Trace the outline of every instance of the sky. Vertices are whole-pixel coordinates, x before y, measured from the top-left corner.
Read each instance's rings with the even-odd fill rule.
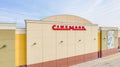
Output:
[[[26,19],[33,20],[39,20],[46,17],[56,15],[63,14],[67,14],[79,16],[86,19],[90,21],[94,24],[98,24],[100,26],[105,27],[103,26],[112,27],[119,27],[120,25],[120,0],[0,0],[0,23],[16,23],[18,27],[24,27],[25,25],[25,24],[24,20],[28,20]]]

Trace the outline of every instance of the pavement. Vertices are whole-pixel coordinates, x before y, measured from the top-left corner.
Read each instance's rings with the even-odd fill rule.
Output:
[[[120,67],[120,52],[106,57],[105,57],[94,60],[83,63],[77,64],[78,65],[69,66],[72,67]]]

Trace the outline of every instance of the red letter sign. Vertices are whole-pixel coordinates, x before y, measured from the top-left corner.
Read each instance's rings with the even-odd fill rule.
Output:
[[[67,25],[53,25],[52,28],[54,30],[86,30],[86,27],[84,26],[79,26]]]

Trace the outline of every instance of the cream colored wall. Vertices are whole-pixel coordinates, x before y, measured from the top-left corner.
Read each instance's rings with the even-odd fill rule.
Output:
[[[54,24],[47,24],[43,23],[45,24],[37,23],[27,23],[27,64],[30,65],[28,64],[33,64],[37,63],[44,62],[52,60],[60,59],[74,56],[79,55],[80,55],[93,52],[97,52],[98,50],[98,40],[97,36],[98,32],[97,30],[97,26],[86,26],[87,31],[72,31],[74,30],[68,31],[56,30],[52,30],[52,25]],[[36,42],[36,45],[32,46],[34,42],[35,44]],[[62,43],[60,42],[63,41]],[[79,41],[80,40],[82,41]]]
[[[56,50],[57,45],[55,44],[57,43],[56,40],[57,42],[56,37],[57,36],[56,33],[58,32],[54,31],[51,31],[51,25],[49,24],[44,24],[40,25],[42,26],[42,31],[40,31],[42,34],[42,38],[43,42],[42,40],[43,50],[43,62],[51,60],[53,60],[57,59],[57,54],[56,56],[57,48]]]
[[[67,45],[68,51],[68,57],[75,56],[76,52],[75,54],[76,42],[75,44],[76,40],[76,34],[75,33],[77,32],[73,31],[68,31],[67,34],[68,40],[67,38],[68,42],[67,40],[68,44],[67,42],[68,47]]]
[[[42,30],[42,25],[40,24],[27,24],[27,64],[30,64],[39,63],[43,61],[43,44],[42,41],[43,43],[42,35],[43,37]]]
[[[67,54],[68,47],[66,46],[68,46],[67,42],[68,44],[67,39],[67,31],[57,31],[57,37],[56,35],[57,44],[56,42],[57,49],[56,47],[57,51],[57,59],[66,58],[68,57],[68,52]],[[60,42],[63,41],[63,43]],[[52,25],[51,24],[51,26],[52,26]]]
[[[85,45],[86,43],[85,49],[85,53],[97,52],[98,50],[98,26],[88,26],[88,28],[86,29],[88,29],[86,33],[84,34],[85,36]]]
[[[84,45],[85,41],[84,43],[85,39],[84,33],[85,34],[84,32],[86,31],[75,31],[75,43],[73,45],[75,44],[75,55],[80,55],[85,53],[85,43]]]

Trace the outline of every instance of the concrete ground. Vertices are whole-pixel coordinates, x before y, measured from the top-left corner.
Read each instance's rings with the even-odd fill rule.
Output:
[[[120,53],[116,53],[116,54],[105,57],[97,59],[96,60],[90,61],[83,63],[71,66],[69,67],[120,67]]]

